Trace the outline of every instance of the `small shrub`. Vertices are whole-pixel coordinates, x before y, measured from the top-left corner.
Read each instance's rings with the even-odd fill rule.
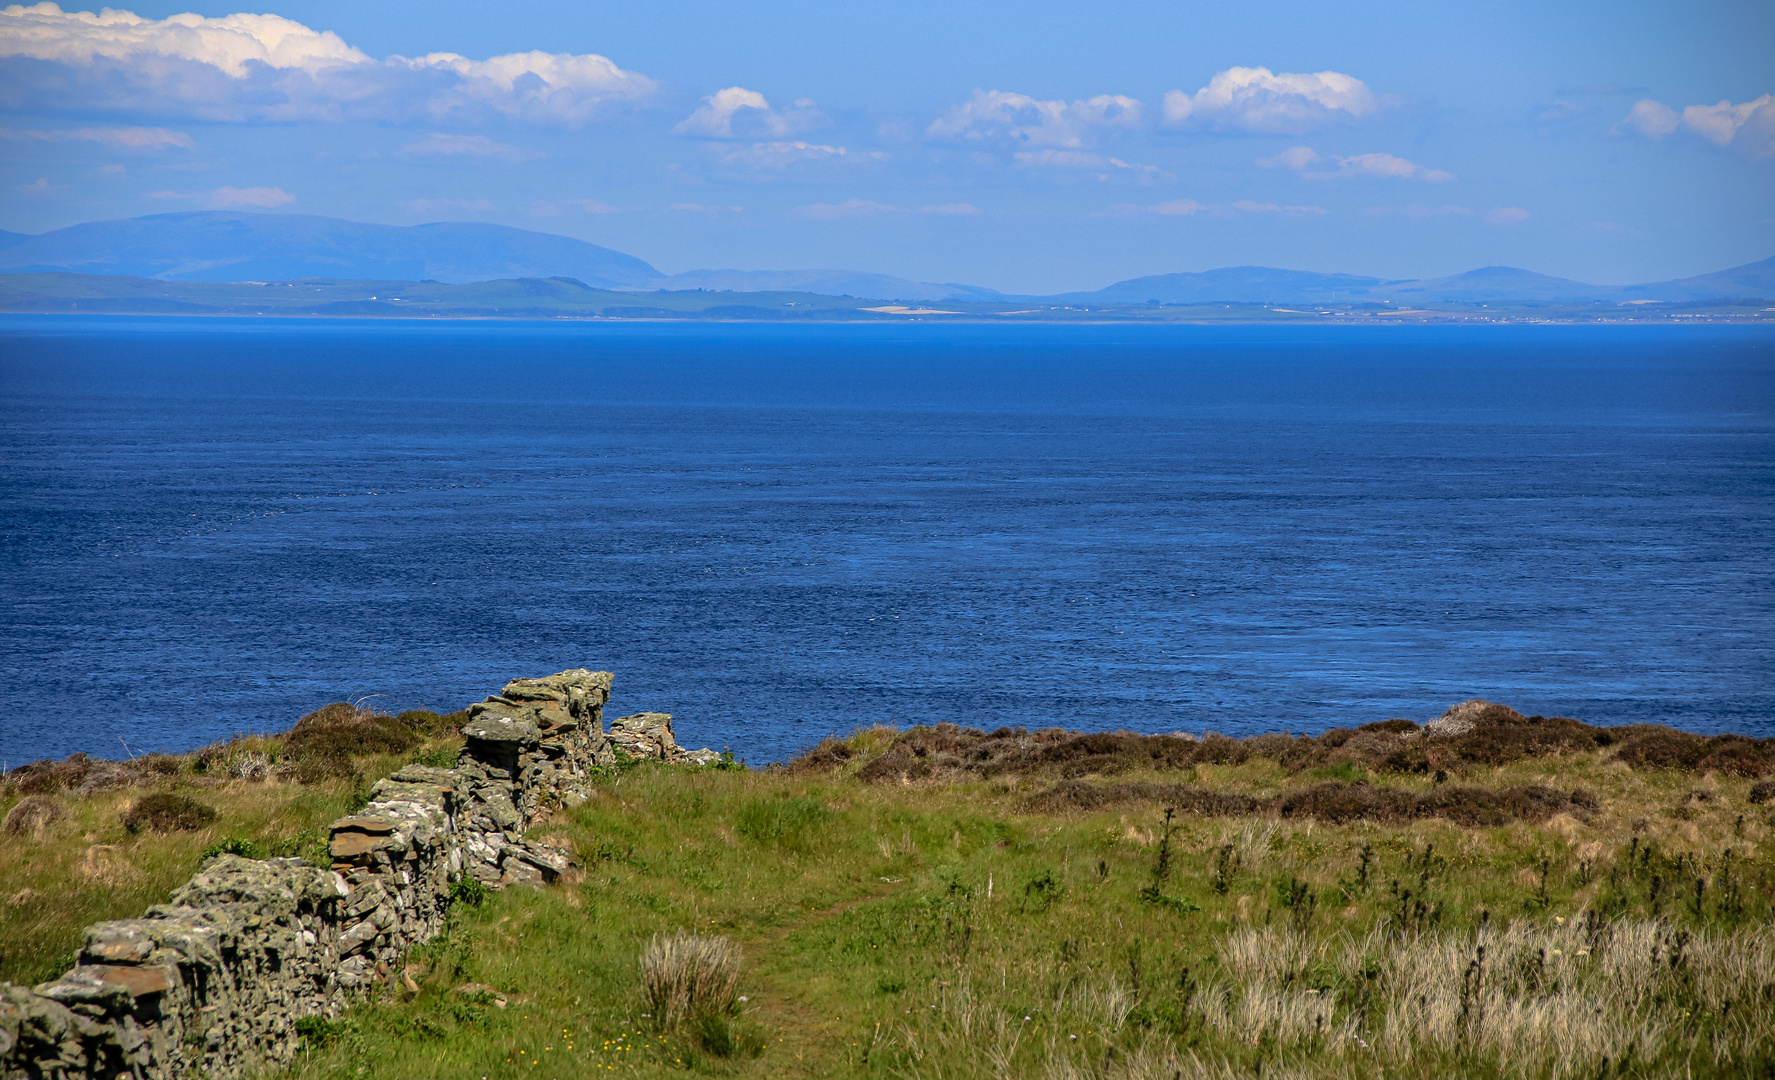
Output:
[[[304,1017],[296,1020],[294,1026],[299,1038],[305,1043],[316,1048],[330,1046],[340,1041],[349,1032],[349,1026],[347,1021],[322,1017]]]
[[[457,764],[460,754],[460,748],[455,746],[444,746],[418,750],[411,756],[412,763],[435,768],[452,768]]]
[[[450,895],[452,903],[473,907],[479,907],[491,896],[491,892],[484,883],[472,877],[464,877],[451,884]]]
[[[214,808],[188,796],[174,792],[159,792],[147,795],[136,801],[122,816],[122,823],[129,832],[136,833],[145,827],[155,832],[190,831],[207,826],[216,819],[217,813]]]
[[[1203,763],[1222,765],[1233,765],[1242,764],[1249,756],[1251,752],[1245,743],[1218,733],[1209,733],[1203,739],[1195,756],[1197,760]]]
[[[1251,754],[1261,757],[1280,761],[1295,748],[1295,740],[1286,734],[1270,733],[1246,739],[1245,744]]]
[[[649,1013],[657,1025],[665,1029],[708,1014],[725,1012],[734,1004],[741,956],[740,948],[725,937],[696,935],[679,931],[670,936],[655,935],[640,959],[643,996]]]
[[[259,860],[266,858],[264,849],[256,842],[241,837],[228,837],[205,848],[200,855],[200,864],[216,856],[224,854],[233,855],[248,859]]]
[[[1749,802],[1754,805],[1759,805],[1775,800],[1775,781],[1762,781],[1752,786],[1749,793]]]
[[[1616,758],[1636,769],[1667,768],[1693,768],[1705,754],[1707,741],[1700,736],[1667,728],[1654,728],[1627,738],[1616,752]]]
[[[19,766],[6,775],[7,782],[23,795],[48,795],[78,786],[95,764],[86,753],[76,753],[59,762],[47,759]]]
[[[1408,719],[1394,718],[1388,720],[1373,722],[1361,725],[1357,730],[1364,732],[1381,732],[1397,734],[1405,734],[1418,731],[1419,727],[1416,723]]]
[[[363,710],[344,702],[336,702],[323,707],[303,717],[291,730],[286,739],[287,750],[293,757],[313,759],[343,759],[381,753],[400,753],[410,750],[423,741],[421,735],[398,718]]]
[[[67,816],[67,807],[60,800],[48,795],[36,794],[27,796],[9,810],[0,826],[0,833],[10,836],[32,835],[35,839],[42,840],[51,824]]]

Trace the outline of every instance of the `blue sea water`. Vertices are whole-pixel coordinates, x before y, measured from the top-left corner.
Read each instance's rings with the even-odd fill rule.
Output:
[[[1299,733],[1401,715],[1422,720],[1471,695],[1600,723],[1661,721],[1696,730],[1775,734],[1775,333],[1733,327],[809,326],[5,317],[0,325],[0,759],[188,748],[238,731],[279,730],[324,701],[369,696],[384,708],[458,708],[516,677],[581,666],[615,670],[614,711],[672,711],[683,743],[734,749],[753,763],[790,757],[828,733],[879,722]]]

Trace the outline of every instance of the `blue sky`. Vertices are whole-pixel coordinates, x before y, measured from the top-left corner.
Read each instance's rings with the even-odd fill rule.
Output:
[[[234,4],[141,3],[102,18],[74,5],[9,6],[0,18],[0,228],[33,233],[82,221],[196,208],[260,209],[394,223],[479,219],[580,237],[646,258],[663,270],[850,268],[1032,292],[1093,288],[1133,276],[1243,264],[1425,278],[1500,262],[1608,285],[1686,276],[1775,255],[1775,6],[1767,3],[970,3],[413,3],[288,2],[241,19]]]

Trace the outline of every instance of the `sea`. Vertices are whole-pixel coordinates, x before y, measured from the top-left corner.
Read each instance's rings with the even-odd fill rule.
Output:
[[[0,335],[0,762],[185,750],[238,733],[282,730],[319,704],[346,699],[388,711],[461,708],[516,678],[587,666],[617,674],[608,715],[669,711],[682,744],[730,750],[753,765],[790,759],[825,736],[875,724],[1308,734],[1397,716],[1423,721],[1472,696],[1601,724],[1660,722],[1695,731],[1775,735],[1775,330],[1732,326],[837,325],[3,316]]]

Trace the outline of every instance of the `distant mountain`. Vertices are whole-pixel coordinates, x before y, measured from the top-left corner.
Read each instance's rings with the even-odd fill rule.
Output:
[[[640,259],[584,241],[490,224],[457,222],[409,226],[371,224],[307,215],[230,212],[187,212],[77,225],[0,246],[0,273],[67,272],[126,275],[185,281],[265,281],[312,277],[459,282],[526,277],[570,276],[601,287],[642,286],[664,275]]]
[[[34,238],[29,234],[14,233],[0,230],[0,249],[10,247]]]
[[[1639,299],[1672,302],[1732,298],[1754,298],[1775,299],[1775,257],[1717,272],[1678,280],[1630,286],[1617,291],[1619,300],[1628,301]]]
[[[1460,274],[1438,279],[1392,283],[1376,291],[1375,299],[1391,299],[1401,302],[1569,302],[1612,298],[1617,289],[1592,285],[1506,266],[1490,266]]]
[[[1242,265],[1197,273],[1177,273],[1129,279],[1093,292],[1064,294],[1050,299],[1081,302],[1140,303],[1151,301],[1183,304],[1229,302],[1282,303],[1350,302],[1370,299],[1373,288],[1384,284],[1383,279],[1343,274],[1328,274]]]
[[[843,270],[816,269],[787,271],[696,270],[661,278],[649,284],[646,288],[679,291],[700,289],[710,291],[755,292],[783,291],[900,300],[996,300],[1003,296],[995,290],[958,284],[920,282],[888,275]]]

